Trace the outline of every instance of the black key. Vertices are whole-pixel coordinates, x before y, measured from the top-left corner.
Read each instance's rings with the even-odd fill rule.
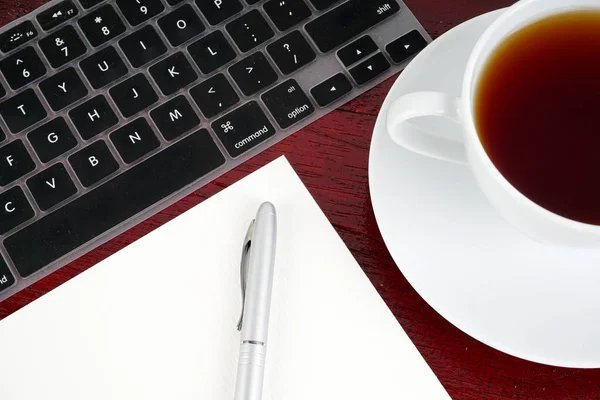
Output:
[[[353,64],[363,59],[378,50],[377,46],[370,36],[366,35],[348,45],[341,49],[337,53],[338,57],[344,66],[348,67]]]
[[[5,246],[19,273],[25,277],[31,274],[88,242],[110,229],[136,215],[162,199],[191,184],[224,163],[224,158],[206,130],[201,130],[185,138],[110,180],[97,188],[30,225],[4,240]]]
[[[22,189],[18,186],[10,189],[0,194],[0,234],[4,234],[34,216],[34,211],[26,198]],[[31,247],[29,251],[35,253],[31,250],[39,247],[39,241],[37,246]]]
[[[46,68],[40,58],[37,54],[33,47],[28,47],[0,61],[0,69],[6,78],[11,88],[16,90],[32,82],[46,73]]]
[[[65,153],[77,145],[77,141],[63,117],[59,117],[51,121],[34,130],[27,135],[28,139],[39,158],[44,163],[48,162]]]
[[[400,11],[400,7],[395,0],[350,0],[345,3],[320,16],[316,19],[306,24],[305,28],[320,50],[325,53],[330,51],[342,44]]]
[[[0,49],[2,52],[7,53],[28,42],[38,36],[37,30],[31,21],[25,21],[1,34],[0,35]]]
[[[217,25],[241,11],[242,11],[243,7],[239,0],[196,0],[196,4],[211,25]]]
[[[48,115],[42,104],[36,95],[33,89],[28,89],[0,104],[0,114],[3,118],[11,132],[16,134],[44,119]]]
[[[60,162],[34,176],[27,180],[27,185],[40,209],[43,211],[47,210],[77,193],[77,189],[64,166]]]
[[[167,140],[172,140],[178,137],[196,127],[200,124],[200,120],[186,98],[182,94],[150,112],[150,114],[154,122],[163,136]]]
[[[137,160],[146,154],[159,147],[160,143],[154,134],[151,128],[144,118],[139,118],[110,134],[110,138],[124,162],[128,164]]]
[[[166,0],[169,5],[174,6],[182,2],[184,0]]]
[[[87,49],[85,45],[75,30],[72,26],[67,26],[39,41],[39,45],[52,67],[58,68],[86,53]]]
[[[6,91],[4,87],[0,84],[0,98],[4,97],[6,95]]]
[[[332,103],[348,93],[352,90],[352,85],[347,77],[342,73],[338,73],[338,74],[324,81],[311,89],[311,94],[319,106],[324,107]]]
[[[103,95],[99,95],[68,112],[73,123],[83,139],[88,140],[110,128],[118,123],[118,119]]]
[[[291,79],[286,81],[265,93],[261,97],[268,109],[282,129],[285,129],[307,117],[312,114],[315,110],[311,102],[302,89],[294,79]]]
[[[190,93],[206,118],[211,118],[223,111],[226,110],[239,102],[239,97],[231,85],[223,74],[218,74],[190,90]]]
[[[365,61],[353,68],[349,71],[352,76],[358,85],[361,85],[366,83],[380,75],[389,69],[390,65],[382,53],[379,53]]]
[[[123,116],[128,118],[138,113],[158,101],[158,96],[147,79],[141,72],[109,90],[110,95]]]
[[[284,31],[300,23],[310,17],[312,13],[303,0],[289,0],[285,1],[279,0],[269,0],[263,7],[265,11],[276,26],[279,31]]]
[[[171,45],[175,47],[195,37],[204,31],[205,27],[191,5],[186,4],[158,20],[158,24],[161,29],[169,41]]]
[[[114,172],[118,170],[119,166],[117,162],[112,155],[104,141],[99,140],[72,155],[68,158],[69,162],[83,186],[88,187],[105,178]]]
[[[277,74],[271,66],[266,58],[260,51],[252,55],[247,57],[229,68],[229,72],[238,86],[246,96],[250,96],[272,84],[277,81]]]
[[[0,142],[4,141],[6,138],[6,136],[4,132],[0,126]]]
[[[21,140],[16,140],[0,148],[0,186],[5,186],[35,169],[35,164]]]
[[[87,15],[81,18],[78,22],[82,30],[92,46],[97,47],[109,41],[124,32],[125,32],[126,28],[123,22],[112,7],[109,5],[105,5],[93,11]]]
[[[128,68],[113,47],[109,46],[80,62],[80,66],[91,85],[95,89],[101,88],[113,82],[127,74]]]
[[[274,32],[258,10],[252,10],[234,21],[227,24],[226,27],[227,31],[241,51],[246,52],[265,42],[274,36]]]
[[[98,4],[102,3],[104,0],[79,0],[79,1],[83,8],[88,9],[97,5]]]
[[[283,74],[289,74],[296,71],[316,59],[316,54],[302,34],[298,31],[294,31],[281,38],[268,46],[267,50]]]
[[[212,128],[219,138],[231,156],[236,157],[247,151],[275,135],[275,130],[256,101],[251,101],[212,123]]]
[[[119,41],[119,45],[134,68],[140,67],[149,62],[154,60],[164,54],[167,50],[166,46],[161,39],[156,31],[152,26],[148,25],[123,39]]]
[[[340,1],[341,0],[309,0],[317,10],[323,10],[327,8]]]
[[[10,271],[6,263],[2,257],[0,257],[0,292],[1,292],[7,289],[13,285],[15,281],[14,277]]]
[[[159,14],[164,10],[164,6],[160,0],[117,0],[117,4],[130,25],[136,26]]]
[[[200,69],[203,74],[209,74],[219,68],[236,58],[236,53],[221,31],[215,31],[187,47],[188,51]]]
[[[77,73],[74,68],[70,67],[45,80],[40,83],[40,89],[51,107],[54,111],[58,111],[74,103],[87,95],[88,91],[83,82]]]
[[[79,12],[71,0],[64,0],[59,3],[38,14],[36,17],[43,30],[48,31],[68,20],[78,15]]]
[[[168,96],[185,87],[195,81],[198,77],[192,66],[182,52],[179,52],[174,54],[149,68],[150,73],[164,95]]]
[[[256,4],[257,3],[261,1],[262,0],[246,0],[246,3],[250,5]]]
[[[386,46],[386,50],[395,63],[402,63],[422,50],[427,46],[427,42],[423,36],[416,29],[393,41]]]

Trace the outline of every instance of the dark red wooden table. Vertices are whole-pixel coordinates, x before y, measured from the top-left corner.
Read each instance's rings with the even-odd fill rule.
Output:
[[[390,79],[379,86],[265,152],[143,223],[0,304],[0,319],[12,313],[137,239],[281,155],[286,155],[289,160],[403,327],[454,400],[534,399],[600,399],[600,370],[580,370],[549,367],[521,360],[501,353],[469,337],[443,319],[421,299],[399,271],[384,245],[375,221],[369,197],[367,168],[370,142],[377,113],[394,79]],[[405,0],[434,39],[455,26],[477,15],[512,4],[515,0]],[[0,26],[26,14],[47,1],[44,0],[0,0]]]

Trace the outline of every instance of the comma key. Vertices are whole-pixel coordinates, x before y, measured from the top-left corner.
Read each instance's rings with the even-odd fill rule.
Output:
[[[236,157],[256,146],[275,135],[275,130],[256,101],[251,101],[212,123],[212,128],[219,138],[231,156]]]
[[[294,79],[291,79],[264,93],[261,97],[267,107],[282,129],[285,129],[300,121],[313,113],[315,110],[309,99]]]

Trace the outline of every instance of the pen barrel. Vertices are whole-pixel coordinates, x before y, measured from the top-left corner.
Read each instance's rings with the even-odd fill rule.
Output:
[[[266,354],[266,346],[255,343],[242,342],[240,346],[240,351],[237,376],[237,380],[234,400],[261,400],[262,396],[264,373]]]

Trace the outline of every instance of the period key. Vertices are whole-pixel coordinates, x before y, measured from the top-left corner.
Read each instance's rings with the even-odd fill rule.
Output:
[[[315,110],[309,99],[294,79],[291,79],[270,90],[262,95],[262,99],[265,104],[282,129],[286,129],[301,120],[312,114]]]

